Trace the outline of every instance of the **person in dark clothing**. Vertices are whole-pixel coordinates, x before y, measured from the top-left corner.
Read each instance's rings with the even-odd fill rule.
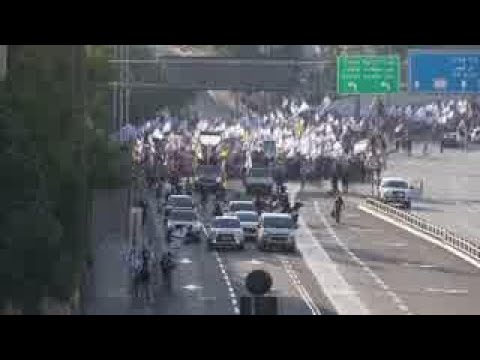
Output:
[[[147,214],[148,206],[147,202],[143,199],[139,201],[139,206],[142,210],[142,225],[145,226],[147,218]]]
[[[331,179],[332,188],[332,192],[336,193],[338,190],[338,177],[336,173],[334,173]]]
[[[165,239],[167,244],[170,244],[172,241],[172,237],[173,229],[171,228],[167,228]]]
[[[262,200],[260,196],[261,195],[257,195],[256,197],[255,204],[255,208],[256,208],[259,215],[261,214],[264,209],[264,205]]]
[[[164,180],[165,179],[161,178],[160,179],[156,184],[155,195],[156,193],[156,198],[158,201],[161,197],[163,190],[163,184]]]
[[[218,217],[223,216],[223,212],[221,206],[219,202],[218,201],[215,205],[214,214],[215,217]]]
[[[360,166],[361,178],[362,183],[365,183],[366,181],[367,175],[367,171],[365,161],[363,158],[360,162]]]
[[[334,204],[334,208],[332,211],[332,217],[334,217],[336,221],[337,224],[340,223],[341,215],[342,210],[345,208],[345,204],[340,194],[337,194]]]
[[[289,201],[287,201],[287,202],[283,204],[282,213],[286,214],[290,214],[292,212],[292,208]]]
[[[349,181],[348,175],[346,172],[342,177],[342,190],[344,193],[348,193],[348,189]]]
[[[204,207],[205,209],[208,203],[208,193],[206,189],[202,187],[200,189],[200,194],[201,200],[200,198],[201,204]]]

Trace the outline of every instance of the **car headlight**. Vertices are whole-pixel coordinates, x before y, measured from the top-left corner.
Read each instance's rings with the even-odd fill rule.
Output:
[[[240,234],[235,234],[234,237],[237,242],[242,240],[242,235]]]
[[[222,179],[221,177],[217,177],[216,180],[217,183],[219,183],[223,180]]]

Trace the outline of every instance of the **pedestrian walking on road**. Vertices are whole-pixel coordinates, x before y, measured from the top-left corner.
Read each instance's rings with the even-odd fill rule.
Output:
[[[334,207],[331,214],[335,219],[337,224],[339,224],[341,220],[341,214],[342,212],[345,208],[345,204],[342,197],[338,192],[334,203]]]

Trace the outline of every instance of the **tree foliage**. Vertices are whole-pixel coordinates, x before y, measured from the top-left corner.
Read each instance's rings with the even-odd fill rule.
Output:
[[[3,170],[0,182],[2,206],[0,210],[0,229],[2,233],[0,240],[0,307],[9,303],[26,313],[39,313],[42,299],[49,297],[64,300],[68,299],[79,284],[85,261],[89,253],[90,213],[93,189],[103,181],[112,186],[119,185],[118,174],[111,165],[121,154],[108,142],[105,131],[108,113],[105,104],[106,91],[97,90],[96,83],[110,79],[110,72],[107,60],[108,52],[103,46],[94,46],[94,54],[87,55],[82,46],[74,45],[11,45],[8,78],[0,87],[0,165]]]

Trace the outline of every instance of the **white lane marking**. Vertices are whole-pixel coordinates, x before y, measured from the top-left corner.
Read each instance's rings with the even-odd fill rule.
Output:
[[[438,268],[438,266],[425,264],[417,264],[403,263],[402,266],[407,267],[414,268],[427,269],[431,269]]]
[[[257,261],[259,260],[252,259],[250,262],[250,264],[258,266],[258,265],[262,265],[264,263],[261,261]]]
[[[361,228],[354,228],[355,232],[362,233],[381,233],[384,231],[380,229],[375,229]]]
[[[424,291],[432,293],[439,293],[451,295],[468,295],[468,293],[469,293],[467,289],[445,289],[431,288],[428,288],[424,289]]]
[[[387,294],[394,302],[401,311],[411,314],[406,305],[389,287],[378,275],[371,270],[365,262],[364,262],[349,249],[340,239],[325,217],[319,206],[317,201],[314,201],[315,212],[319,215],[320,218],[330,235],[336,240],[338,244],[359,266],[372,277],[376,284],[386,292]],[[404,305],[401,309],[398,305]],[[408,311],[401,310],[406,308]]]
[[[321,315],[321,311],[320,311],[311,297],[299,280],[291,265],[287,260],[281,259],[281,262],[294,287],[300,295],[305,303],[312,313],[312,315]]]
[[[191,285],[183,286],[183,288],[190,291],[194,291],[202,289],[203,287],[197,285],[193,285],[193,284]]]
[[[370,209],[363,205],[359,205],[358,209],[364,212],[374,216],[397,227],[402,229],[420,238],[440,247],[445,250],[451,253],[474,266],[480,269],[480,262],[478,262],[467,255],[443,243],[429,235],[415,229],[414,229],[387,216]]]
[[[408,247],[408,244],[406,243],[393,243],[389,244],[386,245],[393,247],[399,247],[397,248],[404,247]]]
[[[364,305],[358,296],[355,295],[350,286],[341,274],[337,267],[312,233],[301,216],[299,219],[300,231],[305,236],[297,236],[297,249],[301,252],[307,266],[312,273],[328,299],[329,299],[336,312],[341,315],[370,315],[369,311]]]
[[[301,254],[304,261],[333,307],[338,314],[343,315],[369,315],[370,312],[344,278],[335,263],[321,245],[321,239],[317,239],[313,234],[303,217],[299,217],[299,228],[297,238],[297,247]],[[299,187],[295,187],[291,194],[291,199],[295,200],[299,191]],[[337,244],[332,241],[331,243]]]
[[[215,257],[221,271],[223,275],[223,277],[228,289],[231,303],[233,307],[234,312],[236,315],[240,315],[240,309],[238,305],[238,300],[235,293],[228,275],[226,272],[225,267],[223,263],[223,261],[218,252],[216,250],[215,255]]]

